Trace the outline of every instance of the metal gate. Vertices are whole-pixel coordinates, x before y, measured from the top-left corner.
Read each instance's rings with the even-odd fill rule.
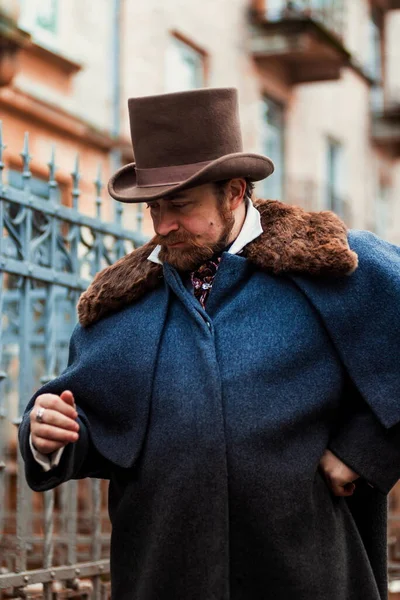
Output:
[[[109,597],[109,540],[110,528],[107,511],[107,483],[99,480],[72,481],[42,494],[31,492],[25,481],[22,458],[17,450],[17,429],[23,410],[34,391],[60,373],[67,364],[68,342],[76,321],[76,306],[80,293],[87,288],[93,275],[145,241],[141,228],[143,217],[140,204],[135,217],[135,232],[124,229],[122,223],[122,205],[117,204],[113,223],[102,220],[102,185],[100,169],[94,182],[93,199],[94,217],[80,213],[80,176],[78,155],[73,168],[70,191],[61,189],[57,182],[54,149],[48,164],[48,181],[34,179],[30,169],[29,141],[27,133],[21,154],[23,166],[22,172],[5,169],[3,140],[0,124],[0,303],[2,319],[0,329],[0,598],[42,598],[49,599],[70,598],[100,599]]]

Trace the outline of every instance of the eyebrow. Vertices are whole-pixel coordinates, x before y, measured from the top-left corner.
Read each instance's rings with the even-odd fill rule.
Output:
[[[170,196],[165,200],[169,200],[167,201],[181,200],[187,198],[185,194],[183,193],[177,193],[176,195]]]
[[[193,202],[193,200],[192,199],[188,199],[184,192],[180,192],[182,193],[177,193],[165,199],[166,201],[170,202],[182,200],[186,200],[186,202]],[[148,200],[146,204],[150,205],[157,202],[159,200]]]

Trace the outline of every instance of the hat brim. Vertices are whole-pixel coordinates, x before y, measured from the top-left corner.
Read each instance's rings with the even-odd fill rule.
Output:
[[[167,198],[174,193],[187,188],[211,182],[242,177],[255,181],[263,180],[273,173],[274,169],[273,162],[268,157],[256,154],[246,153],[236,153],[223,156],[211,162],[193,175],[181,182],[165,185],[160,185],[141,187],[137,185],[135,163],[131,163],[119,169],[110,179],[108,183],[108,192],[115,199],[121,202],[136,203],[158,199],[163,197]]]

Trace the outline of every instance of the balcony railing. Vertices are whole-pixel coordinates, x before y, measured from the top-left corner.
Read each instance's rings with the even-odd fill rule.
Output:
[[[400,158],[400,89],[387,91],[385,95],[381,89],[380,102],[371,102],[372,117],[371,130],[372,138],[375,144],[383,148],[387,151],[395,158]]]
[[[262,69],[280,69],[287,82],[293,85],[314,82],[338,80],[341,76],[341,70],[351,63],[351,55],[343,41],[344,23],[343,0],[266,0],[254,4],[250,13],[252,29],[251,50],[256,61]]]
[[[317,181],[313,179],[302,179],[290,177],[286,177],[284,184],[284,199],[287,204],[300,206],[308,211],[333,210],[340,218],[342,218],[348,227],[355,227],[354,215],[351,204],[349,200],[344,194],[340,194],[336,191],[327,183]]]
[[[344,27],[344,5],[343,0],[266,0],[266,7],[265,16],[268,21],[272,21],[305,19],[309,19],[314,21],[321,25],[330,32],[335,34],[339,39],[343,39]]]

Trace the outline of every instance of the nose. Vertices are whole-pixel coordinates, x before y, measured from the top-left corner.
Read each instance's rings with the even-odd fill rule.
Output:
[[[157,234],[162,236],[166,236],[170,233],[179,229],[179,225],[174,215],[169,213],[165,211],[160,210],[158,215],[156,215],[153,221],[154,228]]]

